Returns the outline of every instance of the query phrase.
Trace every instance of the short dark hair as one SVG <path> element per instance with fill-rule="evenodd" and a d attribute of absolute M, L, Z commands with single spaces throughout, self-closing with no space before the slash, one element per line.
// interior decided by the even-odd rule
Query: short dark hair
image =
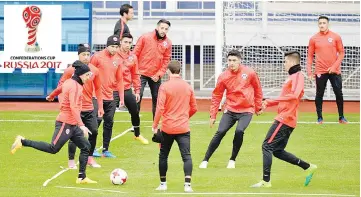
<path fill-rule="evenodd" d="M 125 33 L 123 34 L 121 39 L 126 38 L 134 39 L 133 38 L 133 36 L 129 33 Z"/>
<path fill-rule="evenodd" d="M 120 11 L 119 12 L 122 17 L 124 13 L 128 14 L 129 13 L 129 9 L 133 9 L 133 7 L 129 4 L 124 4 L 120 7 Z"/>
<path fill-rule="evenodd" d="M 326 16 L 319 16 L 318 21 L 321 19 L 326 19 L 329 23 L 329 18 Z"/>
<path fill-rule="evenodd" d="M 301 57 L 300 53 L 297 51 L 288 51 L 287 53 L 286 51 L 284 56 L 286 57 L 290 57 L 296 61 L 298 63 L 300 63 Z"/>
<path fill-rule="evenodd" d="M 228 58 L 230 56 L 235 56 L 239 58 L 240 60 L 241 58 L 241 54 L 238 50 L 232 49 L 234 50 L 229 51 L 227 57 Z"/>
<path fill-rule="evenodd" d="M 181 64 L 180 62 L 176 60 L 173 60 L 168 64 L 168 68 L 172 74 L 179 74 L 181 69 Z"/>
<path fill-rule="evenodd" d="M 169 28 L 171 25 L 171 24 L 168 20 L 164 19 L 162 19 L 158 21 L 157 25 L 161 24 L 162 23 L 168 24 Z"/>

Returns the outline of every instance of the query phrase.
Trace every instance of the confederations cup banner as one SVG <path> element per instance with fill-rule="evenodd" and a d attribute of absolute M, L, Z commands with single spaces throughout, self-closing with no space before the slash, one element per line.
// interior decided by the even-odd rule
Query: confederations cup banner
<path fill-rule="evenodd" d="M 15 68 L 22 69 L 22 72 L 31 73 L 45 73 L 50 69 L 61 69 L 66 67 L 78 58 L 77 53 L 71 52 L 61 52 L 62 40 L 62 9 L 61 5 L 4 5 L 4 51 L 0 56 L 0 72 L 6 72 L 7 69 L 11 73 Z"/>

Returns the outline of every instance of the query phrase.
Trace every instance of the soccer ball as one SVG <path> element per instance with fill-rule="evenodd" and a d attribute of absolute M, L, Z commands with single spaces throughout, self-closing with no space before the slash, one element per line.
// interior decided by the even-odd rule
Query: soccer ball
<path fill-rule="evenodd" d="M 123 170 L 118 168 L 116 169 L 115 169 L 111 172 L 110 177 L 111 182 L 115 185 L 121 185 L 125 184 L 125 183 L 127 180 L 127 173 Z"/>

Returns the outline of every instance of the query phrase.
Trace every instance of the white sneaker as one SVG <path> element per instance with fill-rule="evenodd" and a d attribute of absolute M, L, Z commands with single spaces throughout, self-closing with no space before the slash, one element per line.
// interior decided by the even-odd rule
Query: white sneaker
<path fill-rule="evenodd" d="M 75 160 L 68 160 L 68 168 L 73 170 L 77 169 L 76 162 L 75 164 Z"/>
<path fill-rule="evenodd" d="M 227 167 L 228 169 L 232 169 L 235 168 L 235 161 L 233 160 L 229 160 Z"/>
<path fill-rule="evenodd" d="M 162 183 L 161 181 L 160 185 L 155 189 L 158 191 L 166 191 L 167 189 L 167 184 L 166 183 Z"/>
<path fill-rule="evenodd" d="M 94 168 L 101 168 L 101 165 L 100 165 L 96 162 L 92 156 L 89 156 L 88 159 L 87 165 L 88 165 Z"/>
<path fill-rule="evenodd" d="M 199 168 L 205 169 L 206 167 L 207 169 L 208 161 L 202 161 L 200 165 L 199 164 Z"/>
<path fill-rule="evenodd" d="M 184 187 L 184 192 L 190 193 L 188 192 L 193 192 L 193 190 L 191 186 L 191 184 L 185 184 Z"/>

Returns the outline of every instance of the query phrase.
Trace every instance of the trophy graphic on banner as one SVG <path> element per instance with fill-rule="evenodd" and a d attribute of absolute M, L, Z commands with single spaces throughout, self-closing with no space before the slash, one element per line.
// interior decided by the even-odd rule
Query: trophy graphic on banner
<path fill-rule="evenodd" d="M 23 12 L 23 18 L 26 24 L 26 26 L 28 29 L 28 40 L 25 49 L 26 52 L 30 52 L 33 53 L 38 52 L 40 51 L 40 47 L 36 40 L 37 29 L 39 24 L 40 23 L 42 14 L 40 8 L 36 6 L 29 6 L 25 8 Z"/>

